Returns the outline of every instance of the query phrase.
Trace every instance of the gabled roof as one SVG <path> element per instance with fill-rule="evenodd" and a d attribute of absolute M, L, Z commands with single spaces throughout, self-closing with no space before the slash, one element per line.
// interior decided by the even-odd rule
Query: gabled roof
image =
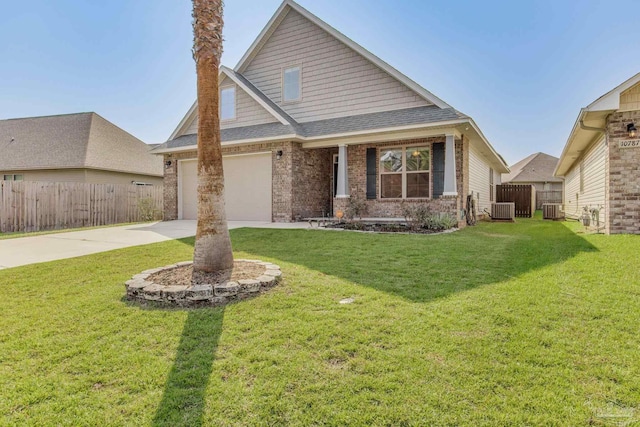
<path fill-rule="evenodd" d="M 569 136 L 554 172 L 554 176 L 564 176 L 571 168 L 574 163 L 580 159 L 582 155 L 591 145 L 602 137 L 606 123 L 607 116 L 620 108 L 620 96 L 622 93 L 640 82 L 640 72 L 598 98 L 580 111 Z"/>
<path fill-rule="evenodd" d="M 141 141 L 93 112 L 40 117 L 0 120 L 0 170 L 66 169 L 73 168 L 88 168 L 157 176 L 163 176 L 162 161 L 155 156 L 150 155 L 150 147 Z"/>
<path fill-rule="evenodd" d="M 511 172 L 504 175 L 502 181 L 506 183 L 511 182 L 562 182 L 562 179 L 552 176 L 559 158 L 543 153 L 539 152 L 533 154 L 510 166 Z"/>
<path fill-rule="evenodd" d="M 617 110 L 620 108 L 620 94 L 640 82 L 640 73 L 638 73 L 613 89 L 600 97 L 590 104 L 584 109 L 587 111 L 594 111 Z"/>
<path fill-rule="evenodd" d="M 427 101 L 441 108 L 451 108 L 451 106 L 400 72 L 393 67 L 352 40 L 292 0 L 284 0 L 281 5 L 245 54 L 238 63 L 234 69 L 237 73 L 243 73 L 253 58 L 256 56 L 272 35 L 290 10 L 294 10 L 371 62 L 391 76 L 412 90 Z"/>
<path fill-rule="evenodd" d="M 237 65 L 233 71 L 225 67 L 220 67 L 220 77 L 230 79 L 277 119 L 279 123 L 272 123 L 224 129 L 221 130 L 222 142 L 226 144 L 243 144 L 259 142 L 270 142 L 288 139 L 308 143 L 320 144 L 340 138 L 369 138 L 373 135 L 388 135 L 393 132 L 430 133 L 436 135 L 435 130 L 447 130 L 459 134 L 464 133 L 496 167 L 497 171 L 504 173 L 509 171 L 505 161 L 495 150 L 472 119 L 456 110 L 428 91 L 291 0 L 284 0 L 269 22 Z M 243 73 L 252 60 L 262 49 L 290 11 L 297 13 L 361 56 L 366 60 L 431 104 L 426 106 L 339 117 L 300 123 L 295 120 L 246 78 Z M 194 131 L 190 128 L 197 116 L 197 105 L 195 102 L 189 111 L 172 134 L 168 141 L 155 149 L 154 153 L 159 154 L 176 151 L 185 151 L 195 149 L 197 144 L 197 137 L 186 133 Z"/>
<path fill-rule="evenodd" d="M 224 77 L 228 78 L 232 81 L 275 118 L 283 125 L 294 125 L 295 121 L 282 109 L 259 90 L 243 76 L 227 67 L 221 66 L 219 72 L 219 78 L 220 82 Z M 197 99 L 185 116 L 170 136 L 169 141 L 175 138 L 179 135 L 190 125 L 197 115 Z"/>

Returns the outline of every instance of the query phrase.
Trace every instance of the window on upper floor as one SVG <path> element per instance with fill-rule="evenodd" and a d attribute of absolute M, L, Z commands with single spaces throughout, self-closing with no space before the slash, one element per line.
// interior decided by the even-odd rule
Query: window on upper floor
<path fill-rule="evenodd" d="M 7 175 L 3 175 L 3 180 L 6 181 L 23 181 L 23 175 L 21 174 L 13 174 L 15 175 L 9 174 L 5 174 Z"/>
<path fill-rule="evenodd" d="M 290 102 L 299 101 L 301 98 L 301 69 L 299 66 L 287 68 L 283 70 L 283 80 L 282 96 L 283 102 Z"/>
<path fill-rule="evenodd" d="M 229 87 L 222 87 L 220 94 L 220 120 L 231 120 L 236 118 L 236 102 L 235 89 L 234 85 Z"/>
<path fill-rule="evenodd" d="M 430 147 L 426 146 L 406 146 L 381 149 L 379 153 L 380 171 L 380 198 L 430 198 Z"/>

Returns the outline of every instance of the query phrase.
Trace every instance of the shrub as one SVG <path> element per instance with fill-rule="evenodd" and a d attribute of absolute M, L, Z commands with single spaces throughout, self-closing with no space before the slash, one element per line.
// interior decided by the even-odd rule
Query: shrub
<path fill-rule="evenodd" d="M 431 226 L 428 228 L 435 230 L 447 230 L 452 228 L 457 227 L 458 223 L 457 219 L 451 215 L 446 213 L 436 213 L 431 219 Z"/>
<path fill-rule="evenodd" d="M 430 208 L 424 204 L 409 204 L 402 200 L 401 205 L 402 214 L 406 221 L 409 227 L 413 230 L 417 230 L 421 228 L 428 228 L 429 220 L 432 215 Z"/>
<path fill-rule="evenodd" d="M 150 221 L 158 219 L 161 219 L 161 211 L 156 208 L 154 199 L 150 197 L 146 197 L 139 200 L 138 205 L 139 216 L 141 221 Z"/>
<path fill-rule="evenodd" d="M 345 210 L 345 215 L 348 220 L 353 220 L 357 218 L 361 219 L 366 212 L 367 208 L 366 202 L 362 199 L 355 197 L 351 197 L 348 202 L 347 206 Z"/>
<path fill-rule="evenodd" d="M 457 219 L 448 213 L 433 213 L 429 207 L 425 204 L 408 204 L 403 201 L 401 205 L 402 213 L 410 229 L 415 231 L 420 229 L 439 230 L 445 230 L 457 227 Z"/>

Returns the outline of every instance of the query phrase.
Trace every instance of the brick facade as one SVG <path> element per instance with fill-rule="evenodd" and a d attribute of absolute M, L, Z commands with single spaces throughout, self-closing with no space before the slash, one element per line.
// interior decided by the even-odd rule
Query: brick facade
<path fill-rule="evenodd" d="M 271 143 L 229 147 L 223 147 L 223 155 L 245 154 L 272 151 L 272 221 L 277 222 L 289 222 L 308 216 L 320 216 L 324 209 L 328 213 L 330 202 L 331 157 L 329 149 L 318 149 L 312 150 L 302 149 L 300 143 L 294 142 Z M 179 160 L 194 159 L 198 156 L 195 150 L 190 152 L 165 154 L 164 162 L 171 161 L 171 165 L 164 168 L 164 220 L 174 220 L 178 218 L 178 176 Z M 277 155 L 278 150 L 283 152 L 279 159 Z"/>
<path fill-rule="evenodd" d="M 616 112 L 609 117 L 607 123 L 607 153 L 605 187 L 607 221 L 605 230 L 607 234 L 640 234 L 640 148 L 619 148 L 619 142 L 628 138 L 627 129 L 627 124 L 633 122 L 640 128 L 640 111 Z"/>
<path fill-rule="evenodd" d="M 304 149 L 299 142 L 282 142 L 229 147 L 223 147 L 223 155 L 245 154 L 272 151 L 272 221 L 277 222 L 289 222 L 299 220 L 303 218 L 334 214 L 338 209 L 345 210 L 350 199 L 332 199 L 333 173 L 333 155 L 337 153 L 337 148 Z M 366 148 L 379 148 L 403 145 L 429 145 L 445 141 L 444 137 L 431 138 L 408 140 L 374 144 L 354 145 L 347 147 L 349 188 L 351 196 L 366 200 L 367 208 L 367 217 L 402 217 L 401 200 L 366 199 Z M 465 226 L 462 217 L 463 202 L 469 190 L 469 141 L 464 138 L 455 142 L 458 196 L 434 199 L 406 200 L 406 203 L 421 203 L 429 205 L 433 211 L 446 212 L 459 219 L 460 226 Z M 179 160 L 196 159 L 196 151 L 180 153 L 164 154 L 165 163 L 171 160 L 171 166 L 165 166 L 164 175 L 164 220 L 174 220 L 178 218 L 178 170 L 180 166 Z M 376 190 L 379 195 L 379 175 L 376 179 Z M 429 183 L 433 188 L 433 177 Z M 282 150 L 280 158 L 276 154 Z"/>
<path fill-rule="evenodd" d="M 366 201 L 366 217 L 402 217 L 402 201 L 397 199 L 387 200 L 380 198 L 380 181 L 379 170 L 376 178 L 376 199 L 366 199 L 366 148 L 376 148 L 378 152 L 378 160 L 380 148 L 409 145 L 425 145 L 430 146 L 434 143 L 445 143 L 445 136 L 420 139 L 397 141 L 375 144 L 352 145 L 347 147 L 348 177 L 350 196 Z M 433 211 L 446 212 L 459 219 L 459 224 L 462 228 L 466 223 L 462 220 L 461 213 L 464 197 L 469 192 L 469 141 L 464 138 L 455 142 L 456 156 L 456 174 L 458 197 L 442 197 L 435 199 L 406 199 L 404 203 L 415 204 L 427 204 Z M 349 203 L 349 199 L 334 199 L 333 204 L 334 215 L 337 210 L 345 210 Z M 433 179 L 430 175 L 431 194 L 433 191 Z M 431 149 L 431 156 L 433 156 L 433 149 Z M 430 163 L 433 164 L 433 157 Z"/>

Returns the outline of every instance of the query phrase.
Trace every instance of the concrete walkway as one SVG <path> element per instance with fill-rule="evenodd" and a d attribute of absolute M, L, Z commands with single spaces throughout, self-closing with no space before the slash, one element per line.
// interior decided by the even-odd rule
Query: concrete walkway
<path fill-rule="evenodd" d="M 193 236 L 196 231 L 196 221 L 179 220 L 146 224 L 141 224 L 76 231 L 10 239 L 0 240 L 0 269 L 75 257 L 128 247 L 153 243 Z M 230 221 L 228 225 L 230 229 L 246 227 L 257 228 L 278 228 L 282 229 L 309 228 L 308 223 L 279 223 Z"/>

